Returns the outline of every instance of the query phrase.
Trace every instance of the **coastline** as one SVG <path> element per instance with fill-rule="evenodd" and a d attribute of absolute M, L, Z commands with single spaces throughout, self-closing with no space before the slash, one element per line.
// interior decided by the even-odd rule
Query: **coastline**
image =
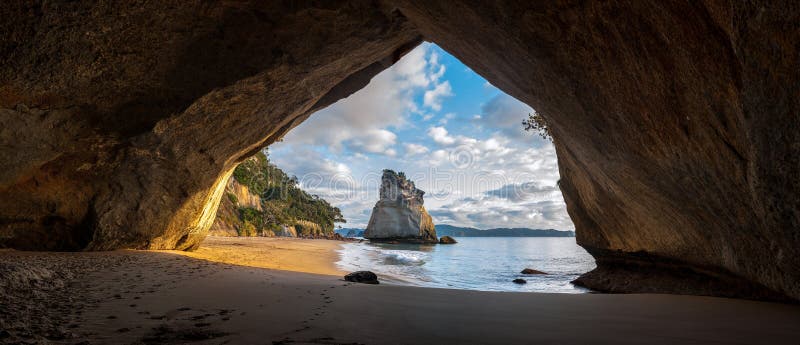
<path fill-rule="evenodd" d="M 529 344 L 533 343 L 584 344 L 795 344 L 800 335 L 800 306 L 722 298 L 645 294 L 635 295 L 490 292 L 388 285 L 368 285 L 345 282 L 339 277 L 233 265 L 156 251 L 132 251 L 59 253 L 0 250 L 0 291 L 0 304 L 8 307 L 0 312 L 0 328 L 6 331 L 0 343 L 41 342 L 108 344 L 115 343 L 172 344 L 194 343 L 211 344 L 225 343 L 390 344 Z"/>
<path fill-rule="evenodd" d="M 339 250 L 344 242 L 335 240 L 290 238 L 286 237 L 230 237 L 208 236 L 196 251 L 191 252 L 183 251 L 160 251 L 204 260 L 242 266 L 336 276 L 342 277 L 347 273 L 337 268 L 336 264 L 339 260 Z"/>

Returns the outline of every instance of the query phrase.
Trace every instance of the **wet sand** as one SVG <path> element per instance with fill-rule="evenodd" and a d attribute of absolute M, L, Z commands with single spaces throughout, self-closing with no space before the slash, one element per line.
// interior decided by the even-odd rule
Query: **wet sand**
<path fill-rule="evenodd" d="M 528 344 L 796 344 L 800 336 L 800 306 L 717 298 L 663 295 L 551 294 L 467 291 L 384 285 L 367 285 L 347 283 L 337 276 L 293 272 L 220 263 L 168 252 L 122 251 L 99 253 L 47 253 L 0 250 L 0 343 L 119 344 Z"/>

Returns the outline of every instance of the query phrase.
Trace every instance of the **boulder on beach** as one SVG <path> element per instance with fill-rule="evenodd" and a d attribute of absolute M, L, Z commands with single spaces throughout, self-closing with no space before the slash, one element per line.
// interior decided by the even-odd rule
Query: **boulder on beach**
<path fill-rule="evenodd" d="M 439 239 L 439 243 L 442 244 L 456 244 L 457 242 L 453 237 L 447 236 L 443 236 Z"/>
<path fill-rule="evenodd" d="M 536 274 L 545 275 L 549 273 L 529 268 L 526 268 L 521 271 L 521 274 Z"/>
<path fill-rule="evenodd" d="M 378 278 L 376 274 L 370 271 L 357 271 L 348 274 L 344 276 L 345 281 L 354 282 L 368 284 L 379 284 Z"/>
<path fill-rule="evenodd" d="M 511 282 L 518 284 L 525 284 L 528 282 L 524 279 L 518 278 L 516 279 L 515 279 Z"/>
<path fill-rule="evenodd" d="M 423 196 L 425 192 L 416 188 L 413 181 L 409 180 L 402 172 L 398 173 L 392 170 L 385 169 L 382 176 L 380 192 L 380 199 L 374 207 L 368 224 L 363 236 L 372 241 L 388 242 L 393 241 L 420 243 L 437 243 L 438 239 L 432 219 L 423 206 Z"/>

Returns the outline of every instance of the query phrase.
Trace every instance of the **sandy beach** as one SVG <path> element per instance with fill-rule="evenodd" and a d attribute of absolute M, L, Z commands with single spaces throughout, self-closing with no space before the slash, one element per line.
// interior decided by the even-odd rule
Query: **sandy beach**
<path fill-rule="evenodd" d="M 176 254 L 204 260 L 246 266 L 309 273 L 338 276 L 342 276 L 347 273 L 337 269 L 335 263 L 339 258 L 337 252 L 343 242 L 323 239 L 303 239 L 279 237 L 228 237 L 208 236 L 204 241 L 201 247 L 192 252 L 180 251 L 168 251 Z"/>
<path fill-rule="evenodd" d="M 0 343 L 117 344 L 555 344 L 796 344 L 800 336 L 800 306 L 719 298 L 665 295 L 553 294 L 468 291 L 385 285 L 366 285 L 344 282 L 328 260 L 338 245 L 336 241 L 261 239 L 208 239 L 207 246 L 194 253 L 127 251 L 84 253 L 22 252 L 0 249 Z M 286 271 L 262 267 L 311 270 L 329 275 Z M 265 250 L 277 261 L 249 257 Z M 249 248 L 233 253 L 234 248 Z M 321 267 L 308 267 L 315 262 Z"/>

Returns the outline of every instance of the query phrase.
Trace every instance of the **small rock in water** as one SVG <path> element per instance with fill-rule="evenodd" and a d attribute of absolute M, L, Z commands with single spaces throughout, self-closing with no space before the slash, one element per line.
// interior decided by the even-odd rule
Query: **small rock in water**
<path fill-rule="evenodd" d="M 528 282 L 524 279 L 518 278 L 513 280 L 513 283 L 520 284 L 525 284 Z"/>
<path fill-rule="evenodd" d="M 522 274 L 546 274 L 548 273 L 528 268 L 526 268 L 521 271 Z"/>
<path fill-rule="evenodd" d="M 343 278 L 347 281 L 360 283 L 371 284 L 379 284 L 378 278 L 376 274 L 370 271 L 357 271 L 348 274 Z"/>
<path fill-rule="evenodd" d="M 449 236 L 442 236 L 439 241 L 440 244 L 454 244 L 458 242 L 453 238 Z"/>

